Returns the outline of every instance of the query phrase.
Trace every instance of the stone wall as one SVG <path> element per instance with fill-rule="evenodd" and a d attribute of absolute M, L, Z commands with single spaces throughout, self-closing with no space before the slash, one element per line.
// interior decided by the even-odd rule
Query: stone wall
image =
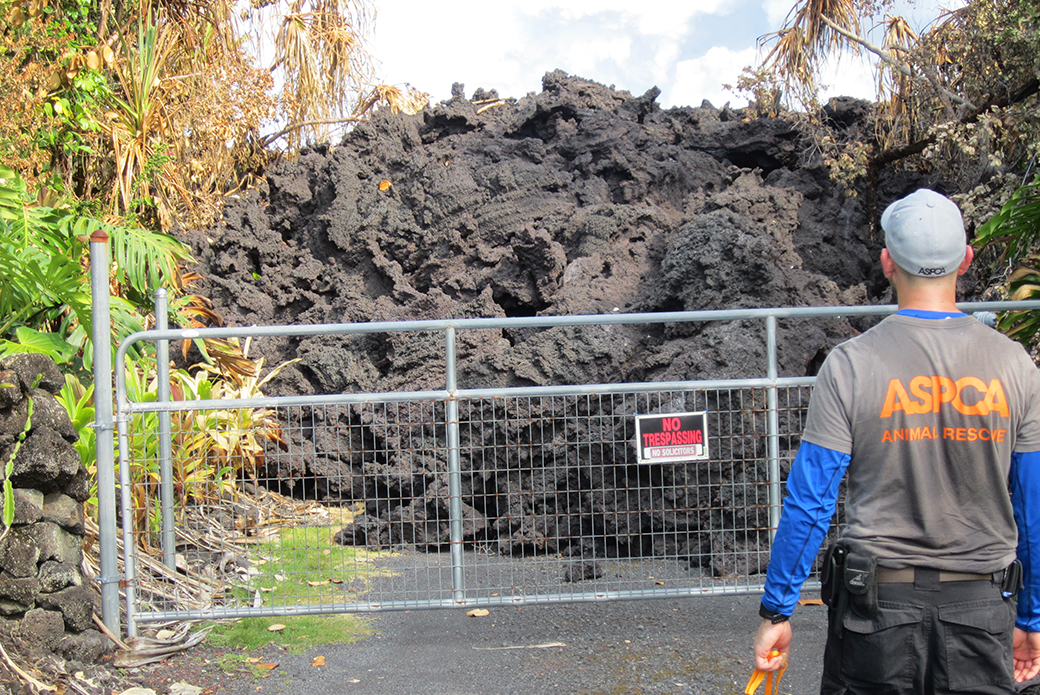
<path fill-rule="evenodd" d="M 89 498 L 91 479 L 74 446 L 78 436 L 66 412 L 55 397 L 65 381 L 53 361 L 41 355 L 15 355 L 0 360 L 0 480 L 4 479 L 8 462 L 14 459 L 10 478 L 14 494 L 14 519 L 10 529 L 0 523 L 0 636 L 5 643 L 36 655 L 45 652 L 81 662 L 93 662 L 110 649 L 109 642 L 94 625 L 93 614 L 100 614 L 100 593 L 84 564 L 84 502 Z"/>

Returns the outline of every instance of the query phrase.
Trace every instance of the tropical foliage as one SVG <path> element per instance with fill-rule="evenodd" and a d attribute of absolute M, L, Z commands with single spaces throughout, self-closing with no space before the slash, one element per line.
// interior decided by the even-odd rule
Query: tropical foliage
<path fill-rule="evenodd" d="M 928 27 L 916 32 L 905 18 L 888 14 L 893 3 L 875 0 L 797 0 L 782 28 L 762 39 L 769 49 L 760 66 L 746 69 L 737 87 L 751 96 L 753 109 L 764 115 L 786 114 L 805 120 L 816 135 L 816 143 L 835 180 L 843 183 L 850 195 L 865 193 L 867 211 L 876 222 L 879 217 L 877 190 L 879 172 L 892 165 L 930 174 L 954 194 L 970 227 L 976 228 L 975 247 L 996 249 L 992 270 L 1008 297 L 1040 298 L 1040 182 L 1036 168 L 1040 147 L 1040 0 L 970 0 L 955 10 L 945 11 Z M 821 74 L 829 61 L 865 52 L 874 59 L 878 92 L 873 133 L 857 134 L 842 141 L 823 125 L 819 98 Z M 1023 311 L 1001 317 L 999 327 L 1035 349 L 1040 335 L 1040 318 Z"/>
<path fill-rule="evenodd" d="M 181 0 L 0 0 L 0 24 L 7 48 L 0 58 L 0 93 L 8 107 L 0 116 L 0 144 L 7 153 L 2 163 L 20 172 L 43 203 L 54 190 L 91 204 L 96 215 L 140 219 L 142 226 L 170 229 L 176 221 L 198 225 L 213 217 L 224 194 L 251 183 L 276 153 L 266 145 L 285 138 L 290 152 L 306 140 L 327 140 L 335 127 L 354 122 L 378 102 L 397 108 L 421 108 L 421 95 L 374 84 L 364 38 L 373 13 L 366 0 L 283 0 L 245 4 L 222 0 L 200 3 Z M 260 63 L 269 43 L 275 50 L 268 64 Z"/>
<path fill-rule="evenodd" d="M 999 261 L 1012 269 L 1006 281 L 1006 293 L 1014 300 L 1040 299 L 1040 192 L 1040 180 L 1035 180 L 1030 184 L 1024 185 L 1015 192 L 998 214 L 980 227 L 976 235 L 975 244 L 981 247 L 993 245 L 1004 248 Z M 1033 349 L 1034 357 L 1037 357 L 1037 345 L 1040 334 L 1040 312 L 1033 311 L 1005 312 L 998 321 L 998 328 Z"/>
<path fill-rule="evenodd" d="M 20 176 L 0 165 L 0 345 L 0 354 L 15 352 L 43 352 L 80 375 L 89 372 L 91 361 L 91 290 L 86 251 L 90 236 L 99 230 L 109 237 L 114 271 L 111 282 L 116 291 L 112 298 L 113 338 L 117 342 L 133 331 L 143 330 L 146 315 L 150 312 L 152 291 L 161 286 L 181 293 L 184 284 L 179 265 L 191 258 L 183 244 L 168 235 L 144 229 L 107 224 L 65 208 L 38 206 Z M 194 298 L 189 295 L 179 298 L 176 306 L 185 310 Z"/>
<path fill-rule="evenodd" d="M 820 113 L 819 94 L 821 75 L 828 61 L 865 52 L 875 59 L 878 100 L 873 137 L 840 143 L 821 132 L 818 143 L 836 178 L 847 183 L 850 193 L 865 192 L 871 205 L 875 205 L 877 176 L 883 167 L 894 165 L 936 171 L 952 190 L 971 191 L 960 201 L 969 220 L 980 222 L 991 216 L 1021 183 L 1022 173 L 1040 150 L 1040 117 L 1036 56 L 1040 54 L 1040 4 L 1035 0 L 971 0 L 957 10 L 946 11 L 924 30 L 916 33 L 904 18 L 887 14 L 892 4 L 870 0 L 799 0 L 781 29 L 763 38 L 770 49 L 759 69 L 747 71 L 740 86 L 753 95 L 760 95 L 791 108 L 802 108 L 811 120 Z M 778 84 L 783 91 L 779 99 L 774 98 Z"/>
<path fill-rule="evenodd" d="M 212 409 L 171 413 L 170 434 L 174 455 L 170 462 L 175 502 L 182 507 L 189 500 L 201 501 L 237 494 L 236 481 L 255 480 L 257 473 L 264 465 L 268 442 L 281 443 L 281 427 L 274 411 L 265 408 Z M 161 527 L 161 511 L 158 505 L 160 476 L 159 424 L 157 412 L 132 414 L 127 459 L 130 467 L 131 495 L 135 526 L 144 547 L 150 548 Z M 262 377 L 263 360 L 248 360 L 248 343 L 239 353 L 250 366 L 239 364 L 244 373 L 229 376 L 214 366 L 199 364 L 190 370 L 179 369 L 172 372 L 174 401 L 187 401 L 255 398 L 262 396 L 262 386 L 291 362 L 283 363 Z M 149 357 L 126 364 L 124 372 L 128 398 L 133 402 L 148 403 L 157 401 L 158 384 L 154 360 Z"/>
<path fill-rule="evenodd" d="M 88 243 L 92 234 L 103 231 L 109 240 L 112 342 L 156 324 L 152 304 L 156 288 L 168 290 L 171 318 L 181 325 L 214 325 L 221 320 L 187 287 L 196 276 L 184 269 L 192 260 L 185 246 L 167 233 L 180 226 L 201 226 L 213 218 L 227 194 L 251 184 L 273 158 L 292 153 L 308 140 L 326 141 L 382 104 L 396 111 L 417 112 L 427 98 L 414 90 L 374 84 L 364 38 L 374 14 L 367 0 L 258 0 L 245 5 L 231 0 L 0 0 L 0 27 L 6 48 L 0 55 L 0 153 L 0 354 L 37 351 L 53 357 L 69 375 L 60 397 L 81 437 L 76 446 L 87 468 L 94 470 L 93 387 L 88 387 L 93 357 Z M 174 475 L 179 500 L 224 492 L 237 476 L 251 476 L 261 464 L 266 441 L 280 437 L 274 414 L 262 408 L 173 415 Z M 175 399 L 260 396 L 262 363 L 248 359 L 245 349 L 229 341 L 195 341 L 206 363 L 173 372 Z M 148 526 L 157 520 L 154 498 L 156 438 L 136 438 L 130 450 L 136 523 Z M 131 398 L 155 399 L 154 352 L 144 346 L 125 366 Z M 149 416 L 135 415 L 135 430 L 155 432 Z"/>

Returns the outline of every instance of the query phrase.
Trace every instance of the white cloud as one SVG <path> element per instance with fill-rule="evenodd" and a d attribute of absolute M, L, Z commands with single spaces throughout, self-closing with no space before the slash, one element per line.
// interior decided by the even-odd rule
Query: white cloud
<path fill-rule="evenodd" d="M 518 98 L 541 89 L 542 75 L 557 69 L 640 95 L 655 84 L 663 91 L 658 100 L 663 107 L 700 104 L 706 98 L 718 107 L 727 102 L 741 107 L 747 100 L 722 88 L 723 83 L 734 85 L 743 67 L 755 64 L 759 56 L 756 41 L 762 35 L 780 28 L 795 0 L 688 0 L 682 3 L 617 0 L 449 0 L 437 4 L 423 0 L 380 0 L 371 50 L 381 66 L 379 77 L 391 84 L 409 83 L 430 94 L 435 103 L 449 98 L 452 82 L 464 82 L 468 96 L 477 88 L 497 89 L 501 96 Z M 858 58 L 846 58 L 826 72 L 822 81 L 832 86 L 827 93 L 870 98 L 874 93 L 871 73 Z M 921 26 L 938 15 L 938 3 L 957 4 L 964 0 L 923 0 L 914 10 L 915 25 Z M 909 0 L 897 0 L 894 12 L 906 11 Z"/>
<path fill-rule="evenodd" d="M 515 44 L 512 9 L 505 3 L 489 3 L 476 0 L 454 0 L 449 11 L 442 5 L 411 0 L 389 0 L 379 5 L 371 48 L 378 65 L 377 73 L 383 80 L 392 84 L 409 83 L 421 90 L 430 92 L 435 101 L 449 98 L 451 85 L 455 81 L 465 82 L 469 90 L 481 86 L 489 88 L 513 86 L 523 68 L 521 61 L 508 58 L 510 52 L 521 48 Z M 537 84 L 532 84 L 517 97 L 537 88 Z"/>
<path fill-rule="evenodd" d="M 699 58 L 682 61 L 677 64 L 675 80 L 669 94 L 662 94 L 662 101 L 672 105 L 699 106 L 705 98 L 718 108 L 727 102 L 736 107 L 746 105 L 746 100 L 725 89 L 722 85 L 726 83 L 735 86 L 735 82 L 743 67 L 750 65 L 755 61 L 756 49 L 752 48 L 736 51 L 720 47 L 713 47 Z"/>
<path fill-rule="evenodd" d="M 831 59 L 826 62 L 821 71 L 819 82 L 821 88 L 821 101 L 825 102 L 828 98 L 838 96 L 848 96 L 872 100 L 876 97 L 876 88 L 874 78 L 874 68 L 867 56 L 864 54 L 859 56 L 845 56 L 839 59 Z"/>
<path fill-rule="evenodd" d="M 620 39 L 606 38 L 594 38 L 577 41 L 563 49 L 559 54 L 566 68 L 578 74 L 591 74 L 602 62 L 622 63 L 631 56 L 632 40 L 626 37 Z"/>
<path fill-rule="evenodd" d="M 763 0 L 762 7 L 766 14 L 768 24 L 775 30 L 780 29 L 795 3 L 790 0 Z"/>
<path fill-rule="evenodd" d="M 469 95 L 477 87 L 497 89 L 503 96 L 520 97 L 531 91 L 539 91 L 543 73 L 558 69 L 638 94 L 657 84 L 667 95 L 675 75 L 691 31 L 707 17 L 731 12 L 734 5 L 723 0 L 700 0 L 682 3 L 633 3 L 629 0 L 500 0 L 494 3 L 474 0 L 455 0 L 440 4 L 414 0 L 386 0 L 379 5 L 372 48 L 380 67 L 379 77 L 392 84 L 407 82 L 430 94 L 434 103 L 449 98 L 451 82 L 463 82 Z M 717 81 L 735 80 L 735 74 Z"/>
<path fill-rule="evenodd" d="M 681 3 L 655 2 L 634 3 L 629 0 L 553 0 L 531 0 L 525 2 L 513 1 L 519 12 L 533 16 L 554 13 L 567 20 L 575 21 L 609 13 L 619 14 L 628 26 L 643 34 L 676 38 L 684 33 L 686 23 L 697 14 L 724 14 L 727 6 L 726 0 L 701 0 Z"/>

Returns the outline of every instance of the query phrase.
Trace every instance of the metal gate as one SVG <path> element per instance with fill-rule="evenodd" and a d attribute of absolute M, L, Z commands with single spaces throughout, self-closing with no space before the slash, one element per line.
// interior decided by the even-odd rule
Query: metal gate
<path fill-rule="evenodd" d="M 119 481 L 123 571 L 102 576 L 103 588 L 123 587 L 130 636 L 140 622 L 451 607 L 473 607 L 761 592 L 772 532 L 780 515 L 782 472 L 795 454 L 814 377 L 777 377 L 777 320 L 891 314 L 895 306 L 805 308 L 180 330 L 158 329 L 134 334 L 118 347 L 115 364 L 122 365 L 142 342 L 157 345 L 159 389 L 133 383 L 133 371 L 117 370 L 115 397 L 118 461 L 99 459 L 99 515 L 106 508 L 103 466 Z M 455 336 L 461 331 L 739 320 L 765 323 L 767 372 L 756 379 L 549 386 L 494 389 L 457 388 Z M 180 383 L 163 370 L 170 340 L 335 335 L 422 332 L 443 335 L 445 382 L 443 390 L 266 398 L 215 398 L 200 384 Z M 647 465 L 636 459 L 635 415 L 706 412 L 710 457 L 707 461 Z M 961 304 L 965 312 L 1024 307 L 1024 303 Z M 98 407 L 99 440 L 107 428 Z"/>

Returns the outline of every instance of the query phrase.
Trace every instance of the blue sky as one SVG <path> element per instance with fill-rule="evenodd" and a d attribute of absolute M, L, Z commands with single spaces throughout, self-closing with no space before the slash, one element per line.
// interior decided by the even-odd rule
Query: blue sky
<path fill-rule="evenodd" d="M 497 89 L 501 97 L 518 97 L 541 90 L 541 76 L 555 68 L 639 95 L 656 85 L 661 91 L 661 106 L 699 105 L 705 99 L 719 107 L 728 102 L 737 107 L 747 103 L 739 96 L 721 87 L 724 83 L 734 84 L 742 68 L 758 61 L 757 38 L 780 27 L 794 0 L 642 0 L 480 0 L 379 0 L 371 46 L 380 79 L 388 84 L 408 84 L 430 94 L 433 103 L 450 98 L 452 82 L 463 82 L 467 97 L 477 88 Z M 828 94 L 873 98 L 874 88 L 869 65 L 863 59 L 847 58 L 832 66 L 824 80 L 830 87 Z M 939 8 L 954 6 L 958 0 L 923 0 L 916 5 L 900 0 L 894 11 L 907 17 L 915 29 L 921 29 L 939 15 Z"/>

